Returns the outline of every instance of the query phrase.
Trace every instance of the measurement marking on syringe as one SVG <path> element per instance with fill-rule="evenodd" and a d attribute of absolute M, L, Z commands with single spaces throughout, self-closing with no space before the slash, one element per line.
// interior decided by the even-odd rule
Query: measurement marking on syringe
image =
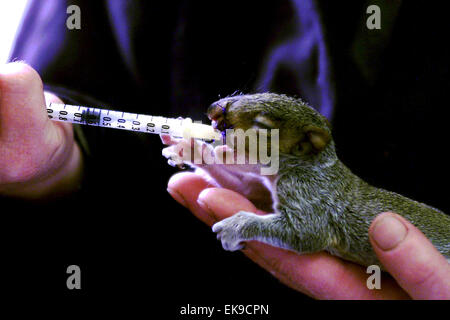
<path fill-rule="evenodd" d="M 171 134 L 177 137 L 181 137 L 183 132 L 189 132 L 193 134 L 193 138 L 213 140 L 211 139 L 219 139 L 219 133 L 214 130 L 211 126 L 203 125 L 205 127 L 199 127 L 197 125 L 195 130 L 191 131 L 192 119 L 175 119 L 158 116 L 146 115 L 90 107 L 69 105 L 62 103 L 61 104 L 50 102 L 47 105 L 48 117 L 53 120 L 73 123 L 78 124 L 91 125 L 128 130 L 145 132 L 158 134 L 162 133 L 167 134 Z"/>

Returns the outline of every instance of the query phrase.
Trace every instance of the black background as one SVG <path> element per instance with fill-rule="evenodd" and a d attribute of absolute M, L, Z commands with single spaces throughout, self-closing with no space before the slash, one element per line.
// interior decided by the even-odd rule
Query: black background
<path fill-rule="evenodd" d="M 100 305 L 111 310 L 122 307 L 158 311 L 174 319 L 181 305 L 268 304 L 274 314 L 296 314 L 301 306 L 316 307 L 309 298 L 286 287 L 239 253 L 224 252 L 211 231 L 166 193 L 167 180 L 175 171 L 160 154 L 161 146 L 158 136 L 144 137 L 121 131 L 84 128 L 94 150 L 87 169 L 86 190 L 74 196 L 52 203 L 36 204 L 2 198 L 1 220 L 4 254 L 4 288 L 10 297 L 29 298 L 33 301 L 58 301 L 74 307 L 83 304 Z M 358 175 L 374 185 L 398 192 L 448 212 L 447 191 L 448 160 L 446 156 L 448 133 L 449 52 L 447 46 L 449 27 L 444 11 L 440 6 L 404 0 L 386 48 L 370 65 L 376 72 L 370 81 L 364 78 L 352 59 L 351 48 L 357 32 L 369 32 L 365 27 L 365 1 L 342 4 L 336 1 L 319 1 L 331 62 L 336 95 L 335 115 L 332 120 L 338 156 Z M 124 65 L 117 65 L 117 50 L 104 45 L 111 35 L 100 14 L 103 2 L 90 3 L 79 1 L 83 16 L 82 33 L 68 35 L 62 49 L 48 65 L 40 66 L 37 61 L 27 61 L 39 70 L 46 84 L 65 87 L 85 93 L 122 110 L 157 114 L 189 116 L 206 121 L 204 113 L 210 103 L 237 90 L 249 93 L 258 75 L 263 49 L 277 34 L 270 31 L 277 26 L 265 22 L 273 14 L 289 20 L 289 1 L 268 5 L 258 2 L 232 3 L 173 2 L 169 5 L 140 4 L 144 18 L 137 27 L 155 32 L 137 35 L 136 48 L 141 84 L 137 86 L 128 81 Z M 82 291 L 68 290 L 66 286 L 66 267 L 72 264 L 80 265 L 82 273 Z M 179 28 L 179 21 L 190 21 L 183 27 L 190 30 L 174 50 L 170 40 Z M 19 42 L 14 57 L 28 59 Z M 100 46 L 112 53 L 99 56 L 91 54 Z M 67 94 L 77 101 L 88 103 L 90 98 L 78 98 Z M 150 46 L 158 42 L 158 51 Z M 189 34 L 198 35 L 189 40 Z"/>

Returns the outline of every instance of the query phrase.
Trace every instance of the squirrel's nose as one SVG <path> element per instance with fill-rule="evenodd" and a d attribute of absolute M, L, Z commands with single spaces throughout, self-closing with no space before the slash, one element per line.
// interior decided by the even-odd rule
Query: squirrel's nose
<path fill-rule="evenodd" d="M 226 128 L 225 120 L 226 108 L 221 103 L 217 102 L 215 102 L 208 108 L 207 113 L 208 117 L 211 121 L 212 127 L 221 131 L 225 130 Z"/>

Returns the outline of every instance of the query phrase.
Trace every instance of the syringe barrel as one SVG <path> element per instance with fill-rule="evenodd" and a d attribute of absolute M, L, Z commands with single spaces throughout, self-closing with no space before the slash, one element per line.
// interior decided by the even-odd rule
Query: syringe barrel
<path fill-rule="evenodd" d="M 48 116 L 51 120 L 104 127 L 141 132 L 159 134 L 168 134 L 176 137 L 195 138 L 209 140 L 216 139 L 220 139 L 220 134 L 209 125 L 194 123 L 188 118 L 179 118 L 177 119 L 116 111 L 104 109 L 70 105 L 51 103 L 47 107 Z"/>

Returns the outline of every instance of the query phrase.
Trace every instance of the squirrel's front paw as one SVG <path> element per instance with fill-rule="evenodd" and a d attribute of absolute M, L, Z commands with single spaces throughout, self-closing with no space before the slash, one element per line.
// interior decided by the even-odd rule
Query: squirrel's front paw
<path fill-rule="evenodd" d="M 184 168 L 184 161 L 181 155 L 180 156 L 180 151 L 176 144 L 172 146 L 168 147 L 167 147 L 162 150 L 162 155 L 166 158 L 168 159 L 168 164 L 174 167 L 176 166 L 180 168 Z"/>
<path fill-rule="evenodd" d="M 240 250 L 244 248 L 243 241 L 249 240 L 248 238 L 244 237 L 243 233 L 244 229 L 248 227 L 248 223 L 253 219 L 254 214 L 243 211 L 240 211 L 234 215 L 219 222 L 213 225 L 212 230 L 213 232 L 217 233 L 217 237 L 222 243 L 223 248 L 228 251 L 233 251 Z"/>
<path fill-rule="evenodd" d="M 202 165 L 204 162 L 204 157 L 213 151 L 212 147 L 204 142 L 200 142 L 194 139 L 187 140 L 185 139 L 176 140 L 176 139 L 172 141 L 176 143 L 162 150 L 163 156 L 167 158 L 170 165 L 175 166 L 182 167 L 186 164 L 191 165 L 195 164 L 198 165 Z"/>

